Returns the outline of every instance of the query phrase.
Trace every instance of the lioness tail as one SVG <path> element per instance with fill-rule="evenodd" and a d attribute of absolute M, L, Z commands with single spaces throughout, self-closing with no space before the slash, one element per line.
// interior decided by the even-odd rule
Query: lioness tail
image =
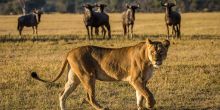
<path fill-rule="evenodd" d="M 66 66 L 68 63 L 67 59 L 66 58 L 64 62 L 63 62 L 61 70 L 57 77 L 53 80 L 51 81 L 44 80 L 39 77 L 36 72 L 32 72 L 31 75 L 34 79 L 47 83 L 52 83 L 56 81 L 60 78 L 64 71 Z"/>

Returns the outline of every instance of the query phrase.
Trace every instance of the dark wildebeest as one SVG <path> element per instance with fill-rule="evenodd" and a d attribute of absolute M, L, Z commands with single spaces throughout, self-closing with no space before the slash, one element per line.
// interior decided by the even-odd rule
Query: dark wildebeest
<path fill-rule="evenodd" d="M 109 21 L 109 17 L 108 15 L 104 13 L 96 12 L 92 10 L 95 6 L 90 4 L 84 4 L 83 6 L 85 10 L 84 15 L 84 19 L 83 19 L 87 30 L 88 36 L 89 41 L 91 36 L 91 39 L 93 39 L 93 27 L 95 27 L 96 28 L 104 25 L 107 28 L 108 32 L 108 39 L 111 39 L 111 33 Z M 91 29 L 89 32 L 89 25 Z"/>
<path fill-rule="evenodd" d="M 32 13 L 30 14 L 24 15 L 19 17 L 18 19 L 18 23 L 17 28 L 19 32 L 20 37 L 21 36 L 23 28 L 24 28 L 24 26 L 28 27 L 32 27 L 33 31 L 33 35 L 36 31 L 36 34 L 38 34 L 38 29 L 37 31 L 38 27 L 38 23 L 39 25 L 41 18 L 42 13 L 43 15 L 42 11 L 41 11 L 34 9 Z"/>
<path fill-rule="evenodd" d="M 97 11 L 95 12 L 98 12 L 106 14 L 104 11 L 104 8 L 108 6 L 105 4 L 95 4 L 96 8 L 97 6 Z M 106 31 L 104 27 L 105 26 L 101 26 L 102 30 L 102 36 L 103 34 L 105 39 L 105 37 Z M 95 34 L 98 35 L 99 35 L 99 28 L 97 28 L 99 27 L 95 28 Z"/>
<path fill-rule="evenodd" d="M 180 29 L 181 23 L 181 17 L 180 13 L 176 12 L 177 11 L 172 11 L 172 7 L 177 5 L 173 3 L 168 3 L 167 0 L 166 1 L 164 4 L 161 0 L 161 5 L 166 8 L 165 17 L 165 21 L 167 29 L 167 37 L 169 40 L 169 26 L 172 26 L 172 35 L 174 31 L 175 35 L 172 37 L 174 38 L 176 37 L 180 39 L 181 38 L 180 33 L 181 35 L 180 31 L 181 33 Z"/>
<path fill-rule="evenodd" d="M 125 37 L 127 33 L 127 37 L 129 38 L 129 28 L 131 28 L 131 38 L 133 38 L 133 29 L 135 18 L 135 11 L 138 7 L 139 9 L 139 4 L 137 5 L 130 5 L 126 4 L 127 9 L 124 13 L 123 11 L 122 18 L 122 23 L 124 31 L 124 35 Z"/>

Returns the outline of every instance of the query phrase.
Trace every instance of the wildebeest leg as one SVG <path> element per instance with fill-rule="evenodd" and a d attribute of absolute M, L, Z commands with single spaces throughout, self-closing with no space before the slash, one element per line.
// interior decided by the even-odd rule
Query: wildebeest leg
<path fill-rule="evenodd" d="M 176 38 L 176 34 L 177 36 L 176 32 L 177 34 L 176 25 L 173 25 L 172 28 L 172 35 L 173 39 Z M 174 35 L 173 33 L 174 31 Z"/>
<path fill-rule="evenodd" d="M 131 38 L 133 38 L 133 23 L 131 26 Z"/>
<path fill-rule="evenodd" d="M 103 39 L 105 39 L 106 31 L 104 26 L 100 26 L 102 27 L 102 31 Z"/>
<path fill-rule="evenodd" d="M 91 32 L 90 30 L 91 34 L 91 39 L 93 39 L 93 27 L 91 25 Z"/>
<path fill-rule="evenodd" d="M 34 26 L 32 26 L 33 34 L 35 34 L 35 30 Z"/>
<path fill-rule="evenodd" d="M 173 24 L 172 27 L 172 35 L 173 35 L 175 31 L 174 32 L 175 29 L 173 28 L 175 28 Z"/>
<path fill-rule="evenodd" d="M 86 26 L 88 37 L 87 39 L 90 40 L 90 37 L 89 26 Z"/>
<path fill-rule="evenodd" d="M 105 27 L 107 28 L 108 32 L 108 39 L 111 39 L 111 31 L 110 24 L 106 24 Z"/>
<path fill-rule="evenodd" d="M 129 33 L 130 35 L 129 29 L 129 25 L 127 25 L 127 39 L 129 39 Z"/>
<path fill-rule="evenodd" d="M 21 38 L 23 27 L 24 29 L 24 26 L 20 26 L 19 29 L 19 34 Z"/>
<path fill-rule="evenodd" d="M 36 32 L 37 37 L 38 35 L 38 26 L 35 26 Z"/>
<path fill-rule="evenodd" d="M 175 28 L 176 30 L 176 34 L 175 35 L 178 40 L 179 35 L 178 37 L 179 31 L 178 25 L 174 26 L 177 28 Z"/>
<path fill-rule="evenodd" d="M 123 24 L 124 36 L 126 36 L 127 30 L 126 25 Z"/>
<path fill-rule="evenodd" d="M 181 38 L 181 34 L 180 27 L 181 29 L 181 24 L 177 24 L 178 31 L 177 35 L 180 40 Z"/>
<path fill-rule="evenodd" d="M 147 102 L 146 101 L 147 108 L 153 108 L 153 107 L 156 103 L 155 99 L 154 99 L 153 95 L 147 87 L 145 87 L 144 83 L 143 85 L 141 81 L 137 80 L 133 81 L 130 82 L 130 83 L 135 89 L 137 91 L 145 98 Z"/>
<path fill-rule="evenodd" d="M 167 39 L 169 39 L 169 28 L 168 24 L 166 24 L 167 30 Z"/>
<path fill-rule="evenodd" d="M 59 98 L 60 102 L 60 106 L 61 110 L 64 110 L 65 108 L 65 103 L 67 98 L 77 87 L 80 83 L 80 81 L 78 77 L 73 73 L 71 69 L 70 68 L 68 75 L 68 80 L 66 84 L 65 85 L 64 91 L 62 91 Z"/>
<path fill-rule="evenodd" d="M 99 35 L 99 27 L 96 27 L 95 30 L 96 37 L 97 36 Z"/>

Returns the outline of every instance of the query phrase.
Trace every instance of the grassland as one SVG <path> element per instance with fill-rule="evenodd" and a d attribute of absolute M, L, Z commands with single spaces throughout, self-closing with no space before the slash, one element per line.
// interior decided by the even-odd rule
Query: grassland
<path fill-rule="evenodd" d="M 66 53 L 73 48 L 85 45 L 95 45 L 107 47 L 120 47 L 133 45 L 147 38 L 155 40 L 163 40 L 165 33 L 164 18 L 163 14 L 146 14 L 138 13 L 136 18 L 137 20 L 134 31 L 136 35 L 133 40 L 126 40 L 122 35 L 122 30 L 120 20 L 120 14 L 110 14 L 113 38 L 112 40 L 102 40 L 98 39 L 90 41 L 85 40 L 86 32 L 82 20 L 82 15 L 58 14 L 44 15 L 41 23 L 39 27 L 39 37 L 32 36 L 32 29 L 25 28 L 24 34 L 25 34 L 23 41 L 18 37 L 16 29 L 16 22 L 17 16 L 0 16 L 0 77 L 0 109 L 5 110 L 15 110 L 19 109 L 34 110 L 54 110 L 59 109 L 58 93 L 63 89 L 66 79 L 66 73 L 54 84 L 44 84 L 33 80 L 30 76 L 30 71 L 37 71 L 43 77 L 49 79 L 53 79 L 58 73 L 62 61 Z M 220 110 L 220 30 L 220 13 L 188 13 L 183 15 L 182 26 L 182 40 L 171 40 L 172 43 L 168 55 L 167 59 L 161 68 L 155 70 L 155 74 L 148 84 L 155 96 L 157 102 L 156 109 L 171 110 L 184 109 L 201 109 Z M 114 110 L 123 110 L 125 109 L 132 110 L 136 109 L 135 91 L 129 84 L 122 82 L 102 82 L 98 81 L 96 88 L 96 95 L 101 105 L 105 105 Z M 67 104 L 68 109 L 73 110 L 92 110 L 91 106 L 87 104 L 81 104 L 86 95 L 81 84 L 68 99 Z"/>

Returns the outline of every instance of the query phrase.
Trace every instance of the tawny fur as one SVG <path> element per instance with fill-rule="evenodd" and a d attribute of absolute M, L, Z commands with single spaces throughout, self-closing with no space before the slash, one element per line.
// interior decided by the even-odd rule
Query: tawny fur
<path fill-rule="evenodd" d="M 119 48 L 106 48 L 94 46 L 85 46 L 76 48 L 70 51 L 67 55 L 60 73 L 55 79 L 57 80 L 63 74 L 63 70 L 67 64 L 72 68 L 69 71 L 68 77 L 68 81 L 65 86 L 64 91 L 60 95 L 60 106 L 62 110 L 66 108 L 65 106 L 65 102 L 67 98 L 76 88 L 81 82 L 87 94 L 87 101 L 97 110 L 102 110 L 106 108 L 98 104 L 95 98 L 95 80 L 108 81 L 125 81 L 132 85 L 136 91 L 137 103 L 138 109 L 142 109 L 145 108 L 142 102 L 146 99 L 146 108 L 153 108 L 156 102 L 153 95 L 150 91 L 146 85 L 148 80 L 150 79 L 153 73 L 153 67 L 159 67 L 162 63 L 162 61 L 166 58 L 168 50 L 170 43 L 167 39 L 163 42 L 156 42 L 158 41 L 153 42 L 150 40 L 146 40 L 146 42 L 142 42 L 136 45 L 127 47 Z M 43 82 L 49 82 L 39 78 L 36 74 L 31 76 Z"/>

